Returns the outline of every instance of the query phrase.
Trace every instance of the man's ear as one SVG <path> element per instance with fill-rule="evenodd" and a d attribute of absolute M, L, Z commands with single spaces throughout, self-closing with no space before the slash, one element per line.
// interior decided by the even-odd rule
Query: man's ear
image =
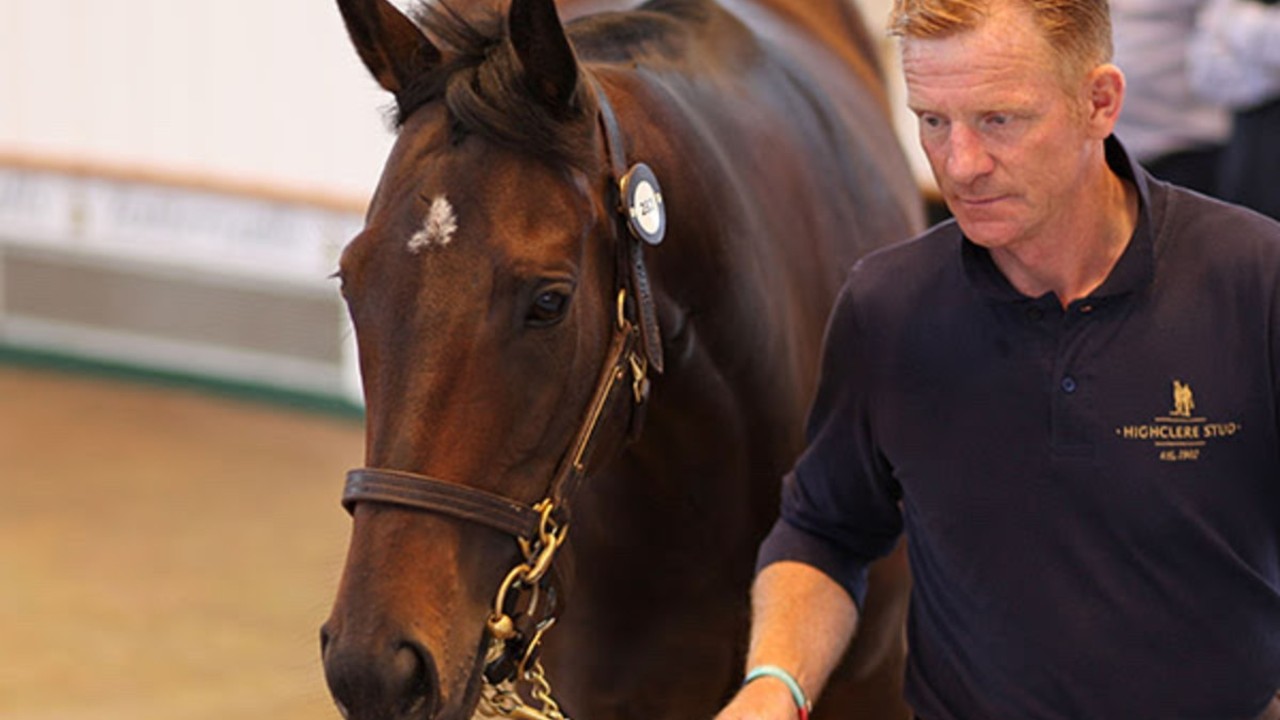
<path fill-rule="evenodd" d="M 1111 134 L 1122 109 L 1126 86 L 1123 72 L 1115 65 L 1107 63 L 1094 68 L 1087 76 L 1085 88 L 1088 118 L 1087 119 L 1093 134 L 1103 140 Z"/>

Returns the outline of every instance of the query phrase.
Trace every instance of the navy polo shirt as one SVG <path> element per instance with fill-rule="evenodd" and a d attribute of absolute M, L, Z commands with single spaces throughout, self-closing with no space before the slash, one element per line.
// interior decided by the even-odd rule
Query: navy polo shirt
<path fill-rule="evenodd" d="M 760 566 L 786 559 L 809 563 L 836 579 L 861 605 L 868 562 L 889 552 L 905 529 L 914 583 L 909 615 L 908 701 L 927 720 L 1244 719 L 1259 713 L 1280 686 L 1280 442 L 1277 413 L 1280 384 L 1280 223 L 1160 182 L 1132 163 L 1115 138 L 1106 141 L 1111 168 L 1140 189 L 1140 218 L 1135 233 L 1111 274 L 1093 294 L 1063 309 L 1055 296 L 1024 297 L 1008 283 L 985 250 L 965 240 L 954 221 L 941 224 L 913 241 L 870 255 L 851 270 L 829 323 L 821 382 L 808 425 L 809 446 L 783 484 L 782 516 L 761 549 Z"/>

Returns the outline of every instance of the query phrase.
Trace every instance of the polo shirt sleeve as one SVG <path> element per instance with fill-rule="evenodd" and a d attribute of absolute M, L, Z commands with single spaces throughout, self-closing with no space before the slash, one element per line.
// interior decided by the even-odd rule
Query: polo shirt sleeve
<path fill-rule="evenodd" d="M 871 419 L 875 398 L 874 338 L 860 318 L 856 297 L 861 264 L 851 272 L 828 322 L 824 344 L 820 384 L 807 424 L 807 447 L 782 483 L 780 517 L 762 544 L 757 560 L 757 571 L 778 561 L 796 561 L 813 566 L 843 586 L 861 610 L 867 589 L 869 563 L 893 550 L 902 529 L 901 492 L 884 457 L 877 450 Z"/>

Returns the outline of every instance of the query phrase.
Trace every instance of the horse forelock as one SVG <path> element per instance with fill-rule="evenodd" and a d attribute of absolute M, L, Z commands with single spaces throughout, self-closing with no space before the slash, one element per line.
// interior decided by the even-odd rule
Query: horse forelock
<path fill-rule="evenodd" d="M 412 114 L 429 103 L 442 101 L 448 112 L 451 136 L 456 141 L 473 134 L 527 153 L 554 166 L 568 166 L 586 170 L 598 153 L 590 127 L 594 120 L 595 103 L 587 100 L 590 85 L 580 76 L 574 99 L 566 109 L 551 109 L 535 96 L 509 39 L 505 17 L 494 7 L 462 13 L 447 2 L 417 3 L 411 13 L 414 21 L 439 45 L 446 59 L 397 95 L 395 125 L 401 129 Z M 578 19 L 565 26 L 580 61 L 628 64 L 679 56 L 678 25 L 697 22 L 706 16 L 706 0 L 652 0 L 635 11 L 602 13 Z"/>
<path fill-rule="evenodd" d="M 588 167 L 595 152 L 591 134 L 583 129 L 591 120 L 589 104 L 582 101 L 584 84 L 579 80 L 579 90 L 569 108 L 554 110 L 535 97 L 509 39 L 504 16 L 492 11 L 465 16 L 446 3 L 419 3 L 412 13 L 414 21 L 441 47 L 446 60 L 397 95 L 396 126 L 402 129 L 410 116 L 429 103 L 443 102 L 449 117 L 451 138 L 455 143 L 472 134 L 523 152 L 555 166 Z"/>

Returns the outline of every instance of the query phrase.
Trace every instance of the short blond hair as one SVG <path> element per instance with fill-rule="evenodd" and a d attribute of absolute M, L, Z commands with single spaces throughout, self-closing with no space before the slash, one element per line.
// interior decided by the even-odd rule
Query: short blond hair
<path fill-rule="evenodd" d="M 888 28 L 891 35 L 906 38 L 939 38 L 977 28 L 998 4 L 1028 9 L 1059 62 L 1059 69 L 1065 77 L 1079 77 L 1101 64 L 1110 62 L 1113 53 L 1112 32 L 1108 0 L 894 0 Z"/>

